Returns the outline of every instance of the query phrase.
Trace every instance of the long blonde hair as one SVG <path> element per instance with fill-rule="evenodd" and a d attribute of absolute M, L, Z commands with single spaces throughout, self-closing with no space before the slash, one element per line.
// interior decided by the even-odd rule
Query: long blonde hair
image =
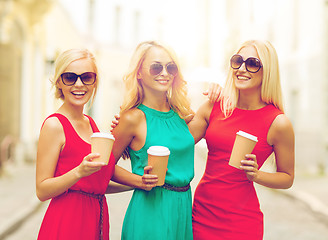
<path fill-rule="evenodd" d="M 61 75 L 69 65 L 73 62 L 77 60 L 85 59 L 89 59 L 92 61 L 94 70 L 97 76 L 96 77 L 95 86 L 93 94 L 91 103 L 93 102 L 97 91 L 99 78 L 98 77 L 98 70 L 95 58 L 94 56 L 89 50 L 85 49 L 69 49 L 60 54 L 57 58 L 55 62 L 55 73 L 52 82 L 53 87 L 55 87 L 55 96 L 56 98 L 64 100 L 64 96 L 61 89 L 59 88 L 57 83 L 61 80 Z"/>
<path fill-rule="evenodd" d="M 280 79 L 279 67 L 277 54 L 275 49 L 271 43 L 267 41 L 254 40 L 250 40 L 243 43 L 237 52 L 238 53 L 243 47 L 253 46 L 256 50 L 262 63 L 263 67 L 263 73 L 261 89 L 261 100 L 267 104 L 272 104 L 276 107 L 283 112 L 284 112 L 281 86 Z M 233 70 L 234 69 L 230 68 L 226 81 L 223 92 L 223 98 L 221 102 L 221 107 L 226 117 L 229 116 L 236 107 L 239 97 L 239 90 L 235 86 L 233 79 Z"/>
<path fill-rule="evenodd" d="M 160 48 L 166 51 L 170 56 L 178 68 L 178 73 L 175 77 L 171 88 L 167 93 L 167 100 L 171 108 L 183 119 L 187 118 L 189 116 L 194 113 L 191 108 L 189 99 L 187 97 L 187 83 L 184 79 L 181 73 L 179 64 L 175 52 L 169 47 L 154 41 L 146 41 L 140 43 L 136 48 L 132 56 L 128 70 L 123 79 L 125 86 L 125 92 L 121 109 L 121 113 L 122 113 L 138 106 L 143 103 L 144 97 L 144 91 L 142 86 L 138 78 L 138 73 L 142 65 L 146 55 L 151 48 L 154 47 Z M 126 148 L 122 155 L 123 159 L 126 159 L 130 157 L 129 153 Z"/>
<path fill-rule="evenodd" d="M 125 93 L 123 101 L 121 108 L 121 113 L 138 106 L 143 102 L 144 96 L 144 91 L 142 86 L 138 78 L 138 72 L 142 65 L 146 55 L 149 50 L 154 47 L 160 48 L 166 51 L 170 56 L 178 68 L 178 73 L 175 77 L 171 89 L 167 93 L 167 100 L 170 106 L 174 111 L 178 113 L 181 118 L 184 119 L 194 112 L 192 111 L 190 106 L 190 102 L 187 96 L 187 83 L 184 79 L 181 73 L 179 64 L 175 52 L 169 47 L 154 41 L 146 41 L 140 43 L 137 47 L 131 59 L 129 67 L 127 72 L 124 76 L 123 79 L 125 86 Z"/>

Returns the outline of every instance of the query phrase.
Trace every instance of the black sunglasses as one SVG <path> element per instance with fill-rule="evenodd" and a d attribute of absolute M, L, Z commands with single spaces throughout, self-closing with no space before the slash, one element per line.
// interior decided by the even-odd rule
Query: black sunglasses
<path fill-rule="evenodd" d="M 154 76 L 159 75 L 163 70 L 164 66 L 160 63 L 154 63 L 152 64 L 151 64 L 149 69 L 149 73 Z M 177 75 L 178 71 L 177 65 L 174 63 L 169 63 L 165 65 L 166 70 L 170 75 L 175 76 Z"/>
<path fill-rule="evenodd" d="M 252 57 L 250 57 L 245 60 L 242 59 L 244 58 L 240 55 L 236 54 L 231 57 L 230 62 L 231 68 L 235 69 L 239 69 L 245 61 L 245 66 L 247 71 L 253 73 L 255 73 L 259 71 L 262 66 L 261 62 L 258 58 Z"/>
<path fill-rule="evenodd" d="M 63 83 L 68 86 L 71 86 L 75 84 L 78 78 L 80 78 L 83 84 L 86 85 L 91 85 L 95 83 L 96 79 L 96 73 L 92 72 L 86 72 L 80 75 L 70 72 L 66 72 L 61 74 L 61 78 Z"/>

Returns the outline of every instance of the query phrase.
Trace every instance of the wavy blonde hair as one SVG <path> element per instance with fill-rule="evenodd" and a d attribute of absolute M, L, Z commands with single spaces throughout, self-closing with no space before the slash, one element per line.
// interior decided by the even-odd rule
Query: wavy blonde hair
<path fill-rule="evenodd" d="M 59 88 L 57 83 L 62 80 L 61 79 L 61 75 L 71 63 L 77 60 L 85 59 L 89 59 L 92 61 L 93 65 L 94 72 L 95 72 L 97 76 L 96 77 L 95 86 L 93 94 L 91 103 L 93 102 L 97 91 L 98 85 L 98 70 L 95 57 L 94 56 L 89 50 L 85 49 L 69 49 L 60 54 L 57 58 L 55 62 L 55 73 L 53 78 L 51 81 L 54 88 L 55 86 L 55 96 L 56 98 L 64 100 L 64 96 L 61 89 Z"/>
<path fill-rule="evenodd" d="M 144 91 L 142 86 L 138 77 L 138 73 L 149 50 L 154 47 L 160 48 L 166 51 L 177 66 L 178 68 L 178 73 L 174 79 L 171 87 L 167 93 L 167 100 L 171 108 L 183 119 L 187 118 L 189 116 L 194 113 L 190 106 L 190 102 L 187 96 L 187 83 L 184 79 L 181 73 L 179 64 L 175 52 L 169 47 L 157 42 L 153 41 L 146 41 L 140 43 L 136 48 L 130 62 L 127 73 L 123 76 L 123 81 L 125 85 L 125 93 L 122 104 L 121 109 L 121 113 L 122 113 L 138 106 L 143 103 L 144 97 Z M 123 159 L 129 158 L 131 156 L 126 148 L 122 155 Z"/>
<path fill-rule="evenodd" d="M 261 89 L 261 100 L 267 104 L 272 104 L 276 107 L 283 112 L 284 112 L 281 86 L 280 79 L 279 67 L 277 54 L 275 49 L 271 43 L 267 41 L 254 40 L 250 40 L 243 43 L 237 52 L 238 53 L 242 48 L 251 46 L 255 48 L 257 52 L 262 63 L 263 69 L 263 73 Z M 230 67 L 224 88 L 223 93 L 223 99 L 221 102 L 221 107 L 226 117 L 230 115 L 236 107 L 239 97 L 239 90 L 235 86 L 233 79 L 233 69 Z"/>
<path fill-rule="evenodd" d="M 142 86 L 137 76 L 140 69 L 147 54 L 150 49 L 155 47 L 160 48 L 167 52 L 177 66 L 178 68 L 178 74 L 174 77 L 173 83 L 171 87 L 167 93 L 167 100 L 170 106 L 174 111 L 178 113 L 181 118 L 184 119 L 194 113 L 193 112 L 190 106 L 190 102 L 187 96 L 187 83 L 184 79 L 181 73 L 179 64 L 175 52 L 169 47 L 162 44 L 158 42 L 152 41 L 146 41 L 140 43 L 136 48 L 130 62 L 127 73 L 124 75 L 123 79 L 125 86 L 125 93 L 122 104 L 121 109 L 121 113 L 138 106 L 143 102 L 144 98 L 144 91 Z"/>

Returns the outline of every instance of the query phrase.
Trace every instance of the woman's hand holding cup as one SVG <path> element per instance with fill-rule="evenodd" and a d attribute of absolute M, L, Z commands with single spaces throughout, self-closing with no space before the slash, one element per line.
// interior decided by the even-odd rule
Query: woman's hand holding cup
<path fill-rule="evenodd" d="M 80 164 L 80 165 L 75 168 L 75 173 L 79 179 L 90 175 L 98 171 L 104 166 L 106 165 L 106 164 L 102 162 L 97 162 L 92 160 L 99 158 L 101 154 L 97 153 L 91 153 L 86 156 L 85 156 Z"/>
<path fill-rule="evenodd" d="M 153 190 L 152 189 L 152 188 L 157 186 L 158 181 L 158 177 L 159 176 L 150 174 L 148 173 L 152 170 L 152 166 L 146 166 L 144 169 L 144 175 L 142 177 L 142 186 L 141 188 L 147 191 Z"/>
<path fill-rule="evenodd" d="M 245 156 L 246 160 L 242 160 L 241 163 L 240 169 L 245 171 L 245 172 L 247 176 L 248 180 L 253 181 L 255 181 L 258 175 L 258 166 L 257 162 L 256 155 L 252 154 L 246 154 Z"/>

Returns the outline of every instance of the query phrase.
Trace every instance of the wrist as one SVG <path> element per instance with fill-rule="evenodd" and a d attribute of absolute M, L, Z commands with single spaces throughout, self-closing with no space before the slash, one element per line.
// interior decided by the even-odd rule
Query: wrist
<path fill-rule="evenodd" d="M 257 174 L 254 174 L 253 178 L 253 182 L 258 183 L 256 184 L 260 184 L 261 180 L 261 171 L 258 170 L 256 173 Z"/>
<path fill-rule="evenodd" d="M 142 178 L 142 176 L 138 175 L 137 174 L 138 178 L 136 181 L 136 186 L 135 187 L 137 188 L 144 189 L 144 184 Z"/>
<path fill-rule="evenodd" d="M 74 167 L 73 172 L 74 176 L 78 179 L 76 180 L 80 180 L 82 177 L 82 175 L 79 170 L 79 166 L 75 168 Z"/>

